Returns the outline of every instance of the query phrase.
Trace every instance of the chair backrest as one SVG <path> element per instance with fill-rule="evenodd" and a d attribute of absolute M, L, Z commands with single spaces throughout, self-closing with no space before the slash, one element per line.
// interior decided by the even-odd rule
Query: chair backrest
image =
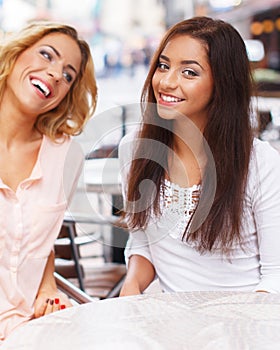
<path fill-rule="evenodd" d="M 78 278 L 79 285 L 81 290 L 84 290 L 83 280 L 84 274 L 83 267 L 80 262 L 80 255 L 79 248 L 75 242 L 75 239 L 77 236 L 75 224 L 75 221 L 65 221 L 64 221 L 57 239 L 54 246 L 55 252 L 55 270 L 60 274 L 66 278 Z"/>
<path fill-rule="evenodd" d="M 62 276 L 56 272 L 54 272 L 54 275 L 55 279 L 58 289 L 64 293 L 71 299 L 72 299 L 79 304 L 81 304 L 91 302 L 94 300 L 93 298 L 77 287 Z"/>
<path fill-rule="evenodd" d="M 69 265 L 61 260 L 67 260 L 65 259 L 56 258 L 60 255 L 56 255 L 55 264 L 55 269 L 57 273 L 68 279 L 75 284 L 78 278 L 79 289 L 98 299 L 112 298 L 118 296 L 126 274 L 126 267 L 124 263 L 111 262 L 105 258 L 104 249 L 105 244 L 102 237 L 98 231 L 100 226 L 107 225 L 111 226 L 120 225 L 118 217 L 114 215 L 102 217 L 97 217 L 75 212 L 65 216 L 62 228 L 58 238 L 55 244 L 55 250 L 63 252 L 60 256 L 63 257 L 63 254 L 71 257 L 72 267 L 71 274 L 68 273 Z M 80 245 L 97 242 L 102 244 L 102 250 L 101 255 L 93 255 L 92 258 L 98 258 L 99 260 L 95 265 L 90 256 L 85 255 L 85 250 L 80 254 L 74 250 L 79 250 Z M 76 231 L 76 226 L 81 224 L 92 224 L 97 225 L 92 233 L 83 234 L 81 230 Z M 68 254 L 63 251 L 63 245 L 68 249 Z M 85 259 L 90 257 L 89 261 Z"/>

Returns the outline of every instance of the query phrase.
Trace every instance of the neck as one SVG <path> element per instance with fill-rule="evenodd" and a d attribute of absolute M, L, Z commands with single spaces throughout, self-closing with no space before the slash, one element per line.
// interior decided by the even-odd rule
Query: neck
<path fill-rule="evenodd" d="M 22 123 L 18 123 L 18 121 L 10 120 L 8 123 L 0 118 L 0 141 L 3 146 L 8 149 L 14 147 L 18 147 L 23 144 L 33 142 L 41 138 L 41 134 L 35 129 L 33 124 Z"/>
<path fill-rule="evenodd" d="M 0 110 L 0 140 L 2 144 L 18 144 L 32 141 L 38 139 L 39 133 L 34 126 L 38 116 L 28 114 L 27 112 L 20 109 L 16 103 L 12 103 L 12 100 L 5 95 L 4 96 L 1 101 Z"/>
<path fill-rule="evenodd" d="M 181 123 L 174 123 L 173 131 L 174 135 L 174 151 L 179 155 L 184 155 L 189 153 L 193 153 L 194 155 L 199 156 L 204 155 L 204 148 L 203 143 L 204 139 L 203 132 L 203 128 L 199 128 L 192 122 L 187 118 Z"/>

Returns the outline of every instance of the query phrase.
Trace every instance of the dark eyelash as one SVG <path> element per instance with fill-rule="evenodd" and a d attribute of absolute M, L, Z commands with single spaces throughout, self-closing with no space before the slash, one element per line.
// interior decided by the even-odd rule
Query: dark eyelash
<path fill-rule="evenodd" d="M 184 73 L 187 72 L 188 74 L 186 75 L 194 76 L 198 76 L 198 74 L 194 71 L 190 69 L 186 69 L 182 72 Z"/>
<path fill-rule="evenodd" d="M 168 67 L 168 65 L 166 63 L 162 62 L 158 62 L 158 65 L 156 65 L 160 68 L 162 68 L 164 65 L 164 67 Z"/>
<path fill-rule="evenodd" d="M 64 72 L 65 79 L 66 79 L 68 83 L 72 82 L 73 78 L 71 74 L 65 73 Z"/>
<path fill-rule="evenodd" d="M 52 57 L 52 56 L 48 51 L 44 50 L 40 50 L 40 54 L 43 56 L 48 58 L 49 59 L 53 58 Z"/>

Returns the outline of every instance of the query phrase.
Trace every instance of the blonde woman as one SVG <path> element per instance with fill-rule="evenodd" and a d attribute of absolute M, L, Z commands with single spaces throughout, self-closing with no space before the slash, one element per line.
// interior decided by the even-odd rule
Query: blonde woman
<path fill-rule="evenodd" d="M 83 162 L 83 152 L 71 137 L 81 132 L 85 124 L 95 110 L 97 93 L 93 62 L 88 44 L 78 37 L 77 31 L 68 25 L 46 22 L 37 22 L 30 24 L 21 31 L 7 38 L 0 48 L 0 206 L 1 213 L 0 222 L 0 343 L 17 327 L 30 319 L 53 312 L 71 305 L 66 296 L 58 292 L 53 275 L 54 263 L 53 244 L 59 232 L 67 206 L 75 189 Z"/>

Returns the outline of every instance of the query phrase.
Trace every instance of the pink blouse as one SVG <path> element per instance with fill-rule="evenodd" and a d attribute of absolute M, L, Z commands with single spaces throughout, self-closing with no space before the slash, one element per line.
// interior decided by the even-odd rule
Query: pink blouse
<path fill-rule="evenodd" d="M 70 138 L 66 138 L 64 142 L 54 143 L 48 138 L 44 136 L 42 142 L 37 161 L 30 177 L 21 182 L 15 192 L 0 180 L 0 318 L 0 344 L 11 331 L 21 324 L 33 318 L 33 306 L 42 277 L 47 260 L 60 229 L 68 203 L 75 190 L 83 162 L 83 153 L 79 145 Z"/>

